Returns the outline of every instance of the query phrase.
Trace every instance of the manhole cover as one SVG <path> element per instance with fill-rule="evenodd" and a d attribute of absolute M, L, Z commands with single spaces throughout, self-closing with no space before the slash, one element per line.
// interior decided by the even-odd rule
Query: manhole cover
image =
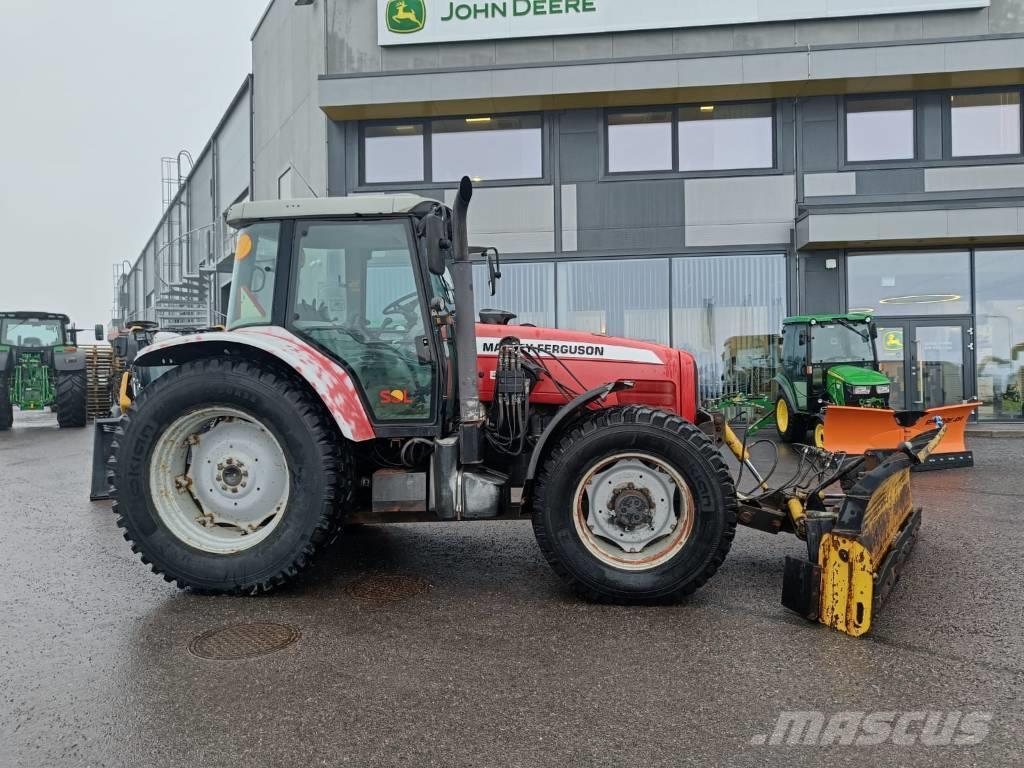
<path fill-rule="evenodd" d="M 290 645 L 299 639 L 301 633 L 295 628 L 287 625 L 274 623 L 250 623 L 233 625 L 208 631 L 194 638 L 189 645 L 189 652 L 200 658 L 219 660 L 246 659 L 273 653 Z"/>
<path fill-rule="evenodd" d="M 355 599 L 374 602 L 395 602 L 410 598 L 429 590 L 429 584 L 424 578 L 394 575 L 368 575 L 351 582 L 346 588 L 349 595 Z"/>

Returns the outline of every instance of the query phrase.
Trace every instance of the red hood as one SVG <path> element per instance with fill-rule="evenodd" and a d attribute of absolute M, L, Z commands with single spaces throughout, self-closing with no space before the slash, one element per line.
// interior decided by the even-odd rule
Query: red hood
<path fill-rule="evenodd" d="M 640 403 L 669 409 L 693 422 L 696 415 L 696 368 L 694 360 L 688 353 L 662 345 L 586 332 L 558 329 L 478 324 L 476 328 L 482 400 L 489 401 L 493 395 L 493 375 L 496 365 L 497 343 L 508 335 L 518 338 L 546 365 L 561 384 L 579 393 L 614 380 L 627 379 L 637 382 L 635 389 L 612 394 L 606 401 L 607 405 Z M 544 376 L 531 395 L 531 403 L 563 403 L 567 398 Z"/>

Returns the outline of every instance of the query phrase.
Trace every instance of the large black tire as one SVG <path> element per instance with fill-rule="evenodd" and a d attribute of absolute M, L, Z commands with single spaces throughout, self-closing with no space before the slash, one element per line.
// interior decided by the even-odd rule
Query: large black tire
<path fill-rule="evenodd" d="M 4 375 L 0 375 L 0 431 L 6 431 L 11 429 L 13 424 L 13 406 L 11 401 L 9 383 L 9 378 Z"/>
<path fill-rule="evenodd" d="M 60 428 L 85 428 L 87 420 L 87 379 L 85 370 L 66 372 L 58 372 L 56 386 L 56 407 L 58 424 Z"/>
<path fill-rule="evenodd" d="M 776 421 L 776 429 L 781 440 L 786 443 L 804 443 L 807 437 L 808 425 L 805 418 L 791 409 L 786 399 L 781 396 L 777 399 L 775 407 Z M 781 415 L 783 408 L 786 415 L 784 424 Z"/>
<path fill-rule="evenodd" d="M 266 363 L 214 358 L 183 364 L 148 385 L 122 419 L 113 446 L 109 476 L 114 511 L 125 538 L 151 569 L 179 587 L 207 594 L 254 594 L 271 590 L 298 576 L 310 563 L 318 549 L 338 535 L 342 512 L 352 503 L 353 471 L 350 450 L 320 401 L 295 378 Z M 149 473 L 151 456 L 160 436 L 183 414 L 208 406 L 226 406 L 256 417 L 279 442 L 288 466 L 291 494 L 279 525 L 256 546 L 233 554 L 213 554 L 187 545 L 170 531 L 158 514 L 151 500 Z"/>
<path fill-rule="evenodd" d="M 564 434 L 545 459 L 533 495 L 533 527 L 540 549 L 553 569 L 580 595 L 592 601 L 626 604 L 654 604 L 678 601 L 704 584 L 721 566 L 732 544 L 737 523 L 737 498 L 733 479 L 717 448 L 699 428 L 672 414 L 645 407 L 631 406 L 591 412 Z M 587 549 L 575 527 L 573 503 L 576 488 L 590 469 L 623 450 L 643 452 L 666 462 L 680 474 L 694 497 L 694 523 L 688 540 L 671 558 L 651 570 L 629 571 L 604 563 Z"/>

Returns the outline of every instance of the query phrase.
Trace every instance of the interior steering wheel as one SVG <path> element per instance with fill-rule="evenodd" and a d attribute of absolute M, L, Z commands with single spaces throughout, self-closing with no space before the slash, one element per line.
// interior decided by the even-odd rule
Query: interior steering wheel
<path fill-rule="evenodd" d="M 417 291 L 413 291 L 391 302 L 382 309 L 382 314 L 389 315 L 397 314 L 402 315 L 408 325 L 412 325 L 416 318 L 419 295 Z"/>

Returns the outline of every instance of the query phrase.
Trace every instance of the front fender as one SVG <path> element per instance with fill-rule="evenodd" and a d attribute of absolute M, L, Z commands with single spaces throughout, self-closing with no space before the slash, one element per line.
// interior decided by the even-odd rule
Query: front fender
<path fill-rule="evenodd" d="M 207 357 L 223 355 L 236 355 L 248 348 L 268 354 L 298 374 L 320 398 L 330 413 L 344 437 L 355 442 L 368 441 L 376 436 L 351 376 L 344 368 L 298 337 L 283 328 L 268 326 L 243 328 L 235 331 L 202 333 L 172 338 L 150 345 L 137 356 L 134 365 L 141 367 L 175 365 Z"/>

